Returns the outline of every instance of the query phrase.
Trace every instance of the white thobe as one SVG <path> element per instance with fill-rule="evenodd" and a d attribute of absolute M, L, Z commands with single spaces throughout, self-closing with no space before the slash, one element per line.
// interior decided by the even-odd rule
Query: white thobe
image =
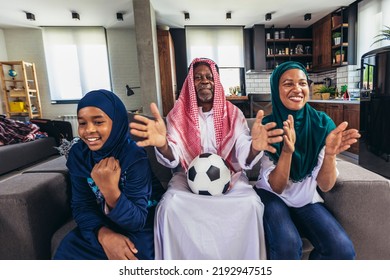
<path fill-rule="evenodd" d="M 232 180 L 234 184 L 231 190 L 222 196 L 205 196 L 192 193 L 188 187 L 186 175 L 182 168 L 176 168 L 167 190 L 156 208 L 155 229 L 155 259 L 266 259 L 266 254 L 263 227 L 263 215 L 264 207 L 260 199 L 249 182 L 245 172 L 241 171 L 233 175 Z M 217 153 L 214 130 L 213 111 L 203 113 L 200 109 L 199 118 L 202 152 Z M 262 156 L 262 152 L 248 165 L 246 161 L 250 149 L 251 139 L 248 129 L 248 133 L 240 135 L 235 144 L 235 158 L 243 169 L 251 169 Z M 157 160 L 162 164 L 170 168 L 178 167 L 180 161 L 178 155 L 177 148 L 173 143 L 169 143 L 175 159 L 171 161 L 165 158 L 156 150 Z"/>

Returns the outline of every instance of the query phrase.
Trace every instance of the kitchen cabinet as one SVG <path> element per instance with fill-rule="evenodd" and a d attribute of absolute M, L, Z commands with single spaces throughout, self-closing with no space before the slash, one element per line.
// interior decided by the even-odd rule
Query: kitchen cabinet
<path fill-rule="evenodd" d="M 175 56 L 174 51 L 174 47 L 171 35 L 168 30 L 162 30 L 158 29 L 157 32 L 158 49 L 159 57 L 160 74 L 161 90 L 163 110 L 163 116 L 166 116 L 173 107 L 176 99 L 177 86 L 176 79 Z"/>
<path fill-rule="evenodd" d="M 344 116 L 343 113 L 343 104 L 339 104 L 327 103 L 325 107 L 325 111 L 328 116 L 333 120 L 337 127 L 341 122 L 342 124 Z"/>
<path fill-rule="evenodd" d="M 343 116 L 344 120 L 348 122 L 348 128 L 353 128 L 359 130 L 360 130 L 360 104 L 344 104 Z M 355 143 L 356 144 L 351 145 L 351 147 L 348 151 L 352 153 L 357 154 L 359 153 L 359 142 Z"/>
<path fill-rule="evenodd" d="M 326 102 L 308 102 L 312 107 L 318 111 L 323 111 L 334 121 L 337 126 L 344 121 L 348 121 L 348 128 L 354 128 L 358 130 L 360 129 L 360 104 L 351 104 L 347 101 L 343 103 L 338 103 L 330 101 Z M 352 147 L 346 151 L 356 154 L 358 154 L 359 150 L 359 143 L 358 142 L 350 146 Z"/>
<path fill-rule="evenodd" d="M 347 56 L 348 58 L 348 20 L 347 15 L 344 8 L 340 8 L 331 14 L 332 20 L 332 66 L 336 67 L 339 66 L 348 65 Z M 337 33 L 341 37 L 335 37 Z"/>
<path fill-rule="evenodd" d="M 265 26 L 261 24 L 257 24 L 250 28 L 244 29 L 244 38 L 245 60 L 245 70 L 247 71 L 249 70 L 262 71 L 266 69 L 265 44 Z"/>
<path fill-rule="evenodd" d="M 332 53 L 331 36 L 332 32 L 331 21 L 331 14 L 329 14 L 315 23 L 314 23 L 312 27 L 313 37 L 313 61 L 312 68 L 314 71 L 325 70 L 331 69 L 332 65 Z"/>
<path fill-rule="evenodd" d="M 310 70 L 312 66 L 312 33 L 311 28 L 290 28 L 289 24 L 286 28 L 276 28 L 272 27 L 266 29 L 266 61 L 267 69 L 273 69 L 283 62 L 291 60 L 300 62 L 306 66 L 307 70 Z"/>

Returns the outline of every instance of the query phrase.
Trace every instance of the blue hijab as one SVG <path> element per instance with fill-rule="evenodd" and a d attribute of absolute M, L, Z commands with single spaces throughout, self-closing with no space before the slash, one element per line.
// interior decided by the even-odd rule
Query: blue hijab
<path fill-rule="evenodd" d="M 277 128 L 283 128 L 283 121 L 287 120 L 289 113 L 294 117 L 294 125 L 296 136 L 295 150 L 292 157 L 292 161 L 290 173 L 290 179 L 296 182 L 301 181 L 311 174 L 318 161 L 318 156 L 321 150 L 324 146 L 327 135 L 335 128 L 334 122 L 323 112 L 317 111 L 307 103 L 299 111 L 293 111 L 286 108 L 281 101 L 279 93 L 279 80 L 283 73 L 291 69 L 299 69 L 303 71 L 308 79 L 308 75 L 305 68 L 300 62 L 289 61 L 281 64 L 272 72 L 270 84 L 271 86 L 272 114 L 263 119 L 263 123 L 273 122 L 277 122 Z M 269 158 L 276 164 L 278 161 L 283 146 L 283 142 L 272 145 L 278 150 L 274 154 L 266 152 Z"/>
<path fill-rule="evenodd" d="M 111 156 L 119 160 L 122 173 L 135 161 L 141 158 L 134 153 L 142 151 L 143 156 L 147 156 L 143 152 L 144 150 L 136 146 L 135 142 L 130 139 L 127 110 L 121 100 L 112 92 L 105 90 L 95 90 L 86 94 L 78 103 L 77 114 L 81 108 L 92 106 L 100 109 L 112 119 L 112 130 L 107 140 L 104 144 L 102 148 L 97 151 L 91 151 L 85 143 L 81 140 L 72 146 L 67 162 L 67 166 L 70 172 L 70 174 L 83 177 L 89 177 L 94 165 L 103 159 Z"/>

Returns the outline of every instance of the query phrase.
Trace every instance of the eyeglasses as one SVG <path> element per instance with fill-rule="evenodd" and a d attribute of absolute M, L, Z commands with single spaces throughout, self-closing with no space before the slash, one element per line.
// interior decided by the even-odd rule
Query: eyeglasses
<path fill-rule="evenodd" d="M 203 81 L 203 79 L 205 79 L 209 81 L 214 81 L 213 78 L 214 77 L 210 74 L 204 75 L 197 74 L 195 75 L 194 76 L 194 80 L 197 81 Z"/>

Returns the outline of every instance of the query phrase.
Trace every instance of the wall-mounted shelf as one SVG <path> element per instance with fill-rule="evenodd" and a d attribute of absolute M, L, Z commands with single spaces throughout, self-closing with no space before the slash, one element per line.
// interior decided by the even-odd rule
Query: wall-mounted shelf
<path fill-rule="evenodd" d="M 332 66 L 335 67 L 341 66 L 348 65 L 347 59 L 348 53 L 348 19 L 344 6 L 331 14 L 332 20 L 332 30 L 331 28 L 332 36 L 332 50 L 331 48 L 332 56 Z M 334 38 L 334 34 L 341 34 L 337 42 Z"/>
<path fill-rule="evenodd" d="M 276 28 L 273 26 L 270 28 L 266 28 L 266 63 L 267 69 L 273 69 L 281 63 L 291 60 L 298 61 L 305 65 L 308 70 L 311 70 L 312 60 L 312 45 L 311 28 L 291 28 L 289 24 L 286 28 Z"/>

